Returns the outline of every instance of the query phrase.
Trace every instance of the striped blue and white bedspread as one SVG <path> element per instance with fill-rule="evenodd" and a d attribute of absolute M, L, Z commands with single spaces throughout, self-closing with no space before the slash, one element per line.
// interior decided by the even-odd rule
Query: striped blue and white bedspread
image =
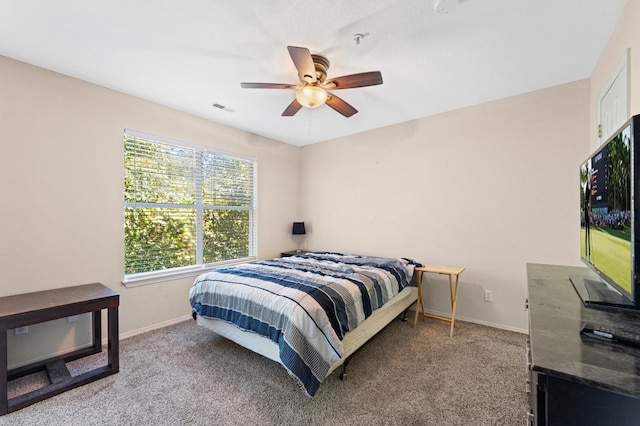
<path fill-rule="evenodd" d="M 408 259 L 393 259 L 324 252 L 313 252 L 302 255 L 255 262 L 217 269 L 201 274 L 195 281 L 190 291 L 190 302 L 194 311 L 203 317 L 220 319 L 234 324 L 242 329 L 265 336 L 278 344 L 281 361 L 290 374 L 298 379 L 308 395 L 313 396 L 333 363 L 343 356 L 342 339 L 345 333 L 353 329 L 410 283 L 416 263 Z"/>

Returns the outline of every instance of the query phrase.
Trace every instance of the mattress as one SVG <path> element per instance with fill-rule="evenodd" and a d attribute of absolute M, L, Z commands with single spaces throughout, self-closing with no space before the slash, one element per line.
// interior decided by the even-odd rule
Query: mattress
<path fill-rule="evenodd" d="M 210 271 L 199 276 L 190 290 L 190 303 L 196 316 L 225 322 L 248 333 L 262 336 L 278 346 L 278 354 L 273 353 L 273 345 L 266 345 L 269 349 L 262 349 L 260 343 L 253 349 L 271 359 L 278 360 L 301 385 L 310 396 L 314 394 L 323 379 L 348 356 L 345 341 L 346 336 L 376 314 L 388 303 L 409 286 L 416 263 L 406 258 L 387 258 L 328 252 L 312 252 L 296 256 L 252 262 Z"/>

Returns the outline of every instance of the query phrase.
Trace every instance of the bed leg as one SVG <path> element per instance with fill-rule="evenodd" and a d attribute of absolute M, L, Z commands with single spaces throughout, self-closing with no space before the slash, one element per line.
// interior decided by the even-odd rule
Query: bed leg
<path fill-rule="evenodd" d="M 348 357 L 345 361 L 342 366 L 342 371 L 339 376 L 341 380 L 346 380 L 347 375 L 346 370 L 347 364 L 350 362 L 351 358 L 352 357 Z"/>
<path fill-rule="evenodd" d="M 401 319 L 402 322 L 407 322 L 408 320 L 407 313 L 409 309 L 410 308 L 408 308 L 404 310 L 402 315 L 403 315 Z"/>

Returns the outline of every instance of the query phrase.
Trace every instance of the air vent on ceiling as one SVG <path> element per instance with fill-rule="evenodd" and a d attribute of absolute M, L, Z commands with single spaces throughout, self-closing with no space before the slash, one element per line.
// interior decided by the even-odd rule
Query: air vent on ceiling
<path fill-rule="evenodd" d="M 232 109 L 218 103 L 214 103 L 210 105 L 216 108 L 220 109 L 227 112 L 234 112 L 236 111 Z"/>

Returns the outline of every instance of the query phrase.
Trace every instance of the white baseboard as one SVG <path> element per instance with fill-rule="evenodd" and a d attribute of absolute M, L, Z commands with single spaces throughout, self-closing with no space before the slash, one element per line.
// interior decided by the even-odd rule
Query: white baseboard
<path fill-rule="evenodd" d="M 466 317 L 457 315 L 456 320 L 473 323 L 486 326 L 520 333 L 525 334 L 529 333 L 529 329 L 523 329 L 502 324 L 494 323 L 473 318 Z M 451 318 L 451 312 L 444 312 L 433 310 L 424 310 L 428 314 L 439 316 L 446 318 Z M 413 315 L 415 315 L 415 309 L 412 309 Z"/>
<path fill-rule="evenodd" d="M 122 340 L 128 338 L 151 331 L 169 326 L 175 324 L 189 320 L 193 320 L 191 315 L 186 315 L 181 317 L 180 317 L 158 323 L 149 326 L 119 334 L 119 339 Z M 102 342 L 103 346 L 107 344 L 109 339 L 103 337 Z"/>
<path fill-rule="evenodd" d="M 154 324 L 149 326 L 119 334 L 120 341 L 121 340 L 151 331 L 189 320 L 193 320 L 191 315 L 186 315 L 181 317 L 180 317 Z M 479 324 L 486 326 L 524 334 L 528 334 L 528 330 L 505 325 L 462 316 L 457 316 L 456 319 L 461 321 Z M 442 312 L 434 310 L 425 310 L 429 314 L 450 318 L 451 314 L 446 312 Z M 107 339 L 103 337 L 102 342 L 103 346 L 107 344 Z M 410 315 L 415 315 L 415 310 L 412 309 L 413 314 L 407 314 Z"/>

